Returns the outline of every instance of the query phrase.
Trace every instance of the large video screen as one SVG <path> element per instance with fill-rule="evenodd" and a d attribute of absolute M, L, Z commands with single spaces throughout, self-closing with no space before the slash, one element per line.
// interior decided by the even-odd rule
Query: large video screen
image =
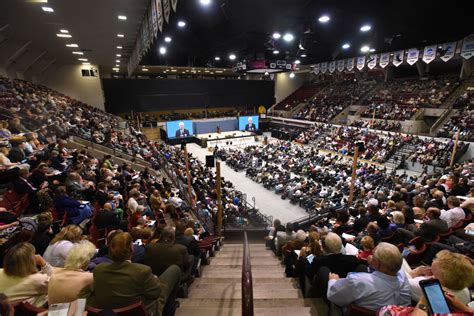
<path fill-rule="evenodd" d="M 259 116 L 257 115 L 255 116 L 243 116 L 239 117 L 239 130 L 252 131 L 257 131 L 259 128 Z"/>
<path fill-rule="evenodd" d="M 193 124 L 191 120 L 182 120 L 178 121 L 171 121 L 166 123 L 166 127 L 167 133 L 168 138 L 183 138 L 192 136 L 194 132 L 193 129 Z"/>

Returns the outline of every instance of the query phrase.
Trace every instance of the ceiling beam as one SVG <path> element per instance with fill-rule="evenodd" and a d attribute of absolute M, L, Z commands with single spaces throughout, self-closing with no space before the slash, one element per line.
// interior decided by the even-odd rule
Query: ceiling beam
<path fill-rule="evenodd" d="M 8 58 L 6 60 L 5 65 L 4 63 L 5 68 L 8 68 L 11 63 L 13 62 L 24 53 L 27 48 L 31 45 L 32 41 L 28 41 L 15 50 L 12 55 Z"/>
<path fill-rule="evenodd" d="M 39 72 L 40 76 L 42 74 L 56 62 L 56 58 L 55 58 L 53 59 L 52 59 L 48 62 L 47 63 Z"/>
<path fill-rule="evenodd" d="M 28 63 L 25 66 L 23 70 L 23 72 L 25 72 L 29 70 L 32 66 L 46 54 L 46 51 L 42 51 Z"/>

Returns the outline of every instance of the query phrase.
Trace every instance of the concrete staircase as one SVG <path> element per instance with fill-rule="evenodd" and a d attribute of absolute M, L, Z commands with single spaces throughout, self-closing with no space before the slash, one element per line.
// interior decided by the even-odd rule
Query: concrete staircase
<path fill-rule="evenodd" d="M 180 308 L 176 311 L 177 316 L 191 315 L 196 316 L 242 316 L 241 299 L 241 282 L 243 251 L 243 244 L 224 244 L 208 266 L 203 266 L 201 278 L 196 278 L 190 287 L 188 298 L 180 300 Z M 297 279 L 285 278 L 284 268 L 279 259 L 270 251 L 266 249 L 264 243 L 260 244 L 250 244 L 250 249 L 253 283 L 254 310 L 256 315 L 274 316 L 293 315 L 309 316 L 326 315 L 325 307 L 318 299 L 305 299 L 297 286 Z"/>

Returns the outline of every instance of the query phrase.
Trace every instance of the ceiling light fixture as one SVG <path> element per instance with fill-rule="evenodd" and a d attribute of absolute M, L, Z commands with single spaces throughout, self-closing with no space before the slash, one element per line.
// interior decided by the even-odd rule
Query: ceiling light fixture
<path fill-rule="evenodd" d="M 342 48 L 345 49 L 349 49 L 350 48 L 350 44 L 348 43 L 346 43 L 342 45 Z"/>
<path fill-rule="evenodd" d="M 281 34 L 277 32 L 273 33 L 272 37 L 275 39 L 279 39 L 281 36 Z"/>
<path fill-rule="evenodd" d="M 90 63 L 88 62 L 83 62 L 82 65 L 90 65 Z"/>
<path fill-rule="evenodd" d="M 118 64 L 116 64 L 115 67 L 120 67 L 120 65 Z"/>
<path fill-rule="evenodd" d="M 146 68 L 142 68 L 142 71 L 146 72 L 150 70 Z"/>
<path fill-rule="evenodd" d="M 370 49 L 370 47 L 366 45 L 362 46 L 360 50 L 361 50 L 361 52 L 365 53 L 369 51 Z"/>
<path fill-rule="evenodd" d="M 294 38 L 294 36 L 290 33 L 286 33 L 283 37 L 283 39 L 287 42 L 289 42 L 293 40 Z"/>
<path fill-rule="evenodd" d="M 302 53 L 300 57 L 303 57 L 304 58 L 308 56 L 304 53 L 303 54 Z"/>
<path fill-rule="evenodd" d="M 159 53 L 162 55 L 165 55 L 167 51 L 168 50 L 164 47 L 160 47 L 159 49 Z"/>
<path fill-rule="evenodd" d="M 234 54 L 230 54 L 229 57 L 230 60 L 235 60 L 236 59 L 236 55 Z"/>
<path fill-rule="evenodd" d="M 278 50 L 274 50 L 273 53 L 273 54 L 277 55 L 275 54 L 279 54 L 279 51 Z"/>
<path fill-rule="evenodd" d="M 68 30 L 64 29 L 60 29 L 60 32 L 63 33 L 69 34 L 68 33 L 70 32 Z"/>
<path fill-rule="evenodd" d="M 113 68 L 114 71 L 119 71 L 119 68 Z"/>
<path fill-rule="evenodd" d="M 118 49 L 122 49 L 124 47 L 120 46 L 115 47 Z"/>
<path fill-rule="evenodd" d="M 177 26 L 182 28 L 186 26 L 186 22 L 185 22 L 181 20 L 182 21 L 178 21 Z"/>
<path fill-rule="evenodd" d="M 290 78 L 294 78 L 295 76 L 295 75 L 292 71 L 289 75 Z"/>
<path fill-rule="evenodd" d="M 79 61 L 82 61 L 87 62 L 89 60 L 85 58 L 78 58 Z"/>
<path fill-rule="evenodd" d="M 117 60 L 114 62 L 119 63 L 120 63 L 120 60 Z"/>
<path fill-rule="evenodd" d="M 207 6 L 208 5 L 211 3 L 211 0 L 200 0 L 201 5 Z"/>
<path fill-rule="evenodd" d="M 220 57 L 216 56 L 214 59 L 217 61 L 220 61 Z"/>
<path fill-rule="evenodd" d="M 371 26 L 369 25 L 363 25 L 360 29 L 360 31 L 365 32 L 369 31 L 371 30 Z"/>
<path fill-rule="evenodd" d="M 46 12 L 54 12 L 54 9 L 50 7 L 42 7 L 42 10 Z"/>
<path fill-rule="evenodd" d="M 330 17 L 326 15 L 322 15 L 324 16 L 319 17 L 318 21 L 322 23 L 327 23 L 330 19 Z"/>
<path fill-rule="evenodd" d="M 172 41 L 172 38 L 167 36 L 168 37 L 165 37 L 164 41 L 168 43 Z"/>
<path fill-rule="evenodd" d="M 375 50 L 376 49 L 372 48 L 368 51 L 371 52 L 375 52 Z"/>
<path fill-rule="evenodd" d="M 121 54 L 116 54 L 116 57 L 121 57 Z"/>
<path fill-rule="evenodd" d="M 84 53 L 80 51 L 75 51 L 73 52 L 72 53 L 72 54 L 77 55 L 83 55 Z"/>
<path fill-rule="evenodd" d="M 123 38 L 125 36 L 122 34 L 117 34 L 117 37 Z"/>
<path fill-rule="evenodd" d="M 118 19 L 121 20 L 127 20 L 127 17 L 123 15 L 118 15 Z"/>
<path fill-rule="evenodd" d="M 73 37 L 69 34 L 57 33 L 56 36 L 58 37 L 65 38 L 69 38 Z"/>
<path fill-rule="evenodd" d="M 66 47 L 75 48 L 79 47 L 78 46 L 77 44 L 66 44 Z"/>
<path fill-rule="evenodd" d="M 301 63 L 301 61 L 299 60 L 295 60 L 295 62 L 293 63 L 297 64 L 297 65 Z"/>

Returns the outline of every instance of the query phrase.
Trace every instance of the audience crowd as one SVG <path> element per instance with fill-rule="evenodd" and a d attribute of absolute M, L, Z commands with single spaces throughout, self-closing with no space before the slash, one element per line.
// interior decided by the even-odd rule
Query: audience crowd
<path fill-rule="evenodd" d="M 474 126 L 474 93 L 470 91 L 467 91 L 459 97 L 455 102 L 453 106 L 454 109 L 457 109 L 457 113 L 450 118 L 443 126 L 438 132 L 438 137 L 454 138 L 457 132 L 459 131 L 459 139 L 467 141 L 474 141 L 474 136 L 473 132 Z"/>

